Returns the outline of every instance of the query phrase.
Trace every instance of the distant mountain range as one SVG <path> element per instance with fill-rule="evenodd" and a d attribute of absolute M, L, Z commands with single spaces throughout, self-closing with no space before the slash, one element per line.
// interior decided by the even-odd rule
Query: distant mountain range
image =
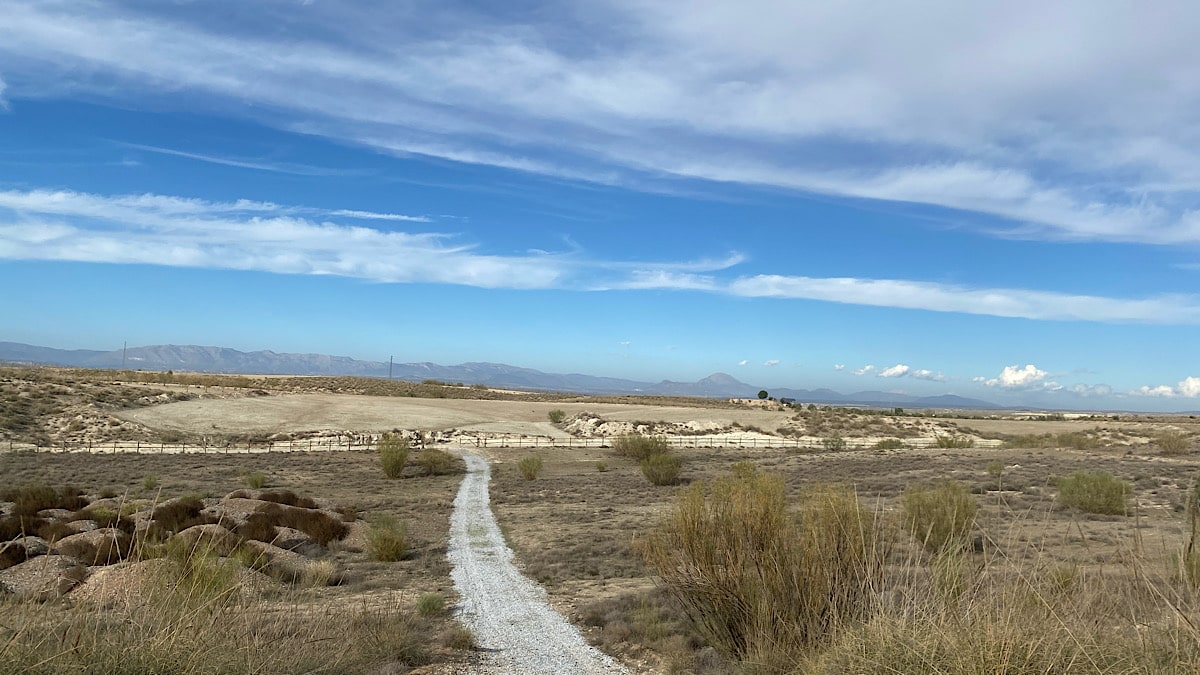
<path fill-rule="evenodd" d="M 296 354 L 267 351 L 244 352 L 227 348 L 189 345 L 161 345 L 129 348 L 123 351 L 65 350 L 0 341 L 0 362 L 55 365 L 93 368 L 252 374 L 388 377 L 389 363 L 318 354 Z M 392 364 L 391 375 L 394 379 L 409 381 L 435 380 L 521 390 L 567 392 L 585 394 L 633 394 L 706 397 L 712 398 L 755 397 L 762 387 L 745 383 L 725 373 L 715 373 L 696 382 L 675 382 L 666 380 L 656 383 L 578 374 L 556 374 L 502 364 L 478 362 L 449 366 L 422 362 Z M 878 391 L 865 391 L 847 395 L 828 389 L 811 390 L 771 388 L 772 397 L 793 399 L 798 402 L 891 407 L 978 409 L 994 409 L 1000 406 L 983 400 L 947 395 L 921 397 Z"/>

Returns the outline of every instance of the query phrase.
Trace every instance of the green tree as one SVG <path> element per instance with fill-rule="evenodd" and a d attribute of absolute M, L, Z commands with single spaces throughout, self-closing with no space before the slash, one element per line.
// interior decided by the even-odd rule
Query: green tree
<path fill-rule="evenodd" d="M 764 390 L 760 390 L 757 395 L 760 400 L 765 400 L 767 399 L 769 395 L 768 391 Z"/>

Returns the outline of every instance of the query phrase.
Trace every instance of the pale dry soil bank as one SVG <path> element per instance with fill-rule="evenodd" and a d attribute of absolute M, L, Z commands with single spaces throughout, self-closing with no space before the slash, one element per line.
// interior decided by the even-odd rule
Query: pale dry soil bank
<path fill-rule="evenodd" d="M 381 432 L 396 428 L 405 429 L 440 430 L 454 429 L 495 433 L 520 433 L 565 438 L 567 434 L 548 422 L 548 412 L 558 409 L 569 415 L 589 411 L 615 421 L 650 420 L 668 422 L 683 422 L 702 419 L 729 424 L 736 423 L 774 429 L 791 417 L 790 412 L 593 403 L 542 402 L 406 398 L 327 394 L 280 394 L 255 398 L 213 399 L 187 401 L 119 412 L 120 417 L 157 429 L 199 434 L 212 433 L 287 433 L 325 429 L 351 430 L 358 432 Z"/>

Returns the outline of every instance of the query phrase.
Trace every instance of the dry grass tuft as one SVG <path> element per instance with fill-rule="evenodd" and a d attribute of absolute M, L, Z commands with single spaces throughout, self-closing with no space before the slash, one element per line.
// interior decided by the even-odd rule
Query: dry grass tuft
<path fill-rule="evenodd" d="M 903 516 L 906 527 L 915 540 L 933 554 L 949 549 L 964 549 L 975 521 L 976 505 L 964 484 L 952 481 L 942 481 L 932 486 L 910 485 L 904 491 L 902 497 Z"/>
<path fill-rule="evenodd" d="M 1107 472 L 1081 470 L 1058 480 L 1058 500 L 1061 504 L 1088 513 L 1111 515 L 1126 515 L 1131 489 L 1129 484 Z"/>
<path fill-rule="evenodd" d="M 387 478 L 395 479 L 401 477 L 410 452 L 410 442 L 407 437 L 395 434 L 385 433 L 377 444 L 377 451 L 379 455 L 382 469 L 384 474 Z"/>
<path fill-rule="evenodd" d="M 408 552 L 407 528 L 405 524 L 390 516 L 378 515 L 371 519 L 367 536 L 368 546 L 368 551 L 372 559 L 383 562 L 395 562 L 404 559 Z"/>
<path fill-rule="evenodd" d="M 519 460 L 517 466 L 525 480 L 530 481 L 536 479 L 542 470 L 544 463 L 540 456 L 530 455 Z"/>
<path fill-rule="evenodd" d="M 879 580 L 885 549 L 873 515 L 863 509 L 854 493 L 846 488 L 820 487 L 807 492 L 799 516 L 789 510 L 781 477 L 739 465 L 733 474 L 692 485 L 679 494 L 673 511 L 641 546 L 643 556 L 683 606 L 704 639 L 729 657 L 767 669 L 788 669 L 805 651 L 831 640 L 842 623 L 870 614 L 870 597 Z"/>

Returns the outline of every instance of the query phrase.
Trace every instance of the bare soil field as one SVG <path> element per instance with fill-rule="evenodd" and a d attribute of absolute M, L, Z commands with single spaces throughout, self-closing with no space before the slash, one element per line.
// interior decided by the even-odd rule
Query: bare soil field
<path fill-rule="evenodd" d="M 522 571 L 549 590 L 551 604 L 584 630 L 586 637 L 635 672 L 728 673 L 746 665 L 697 630 L 673 588 L 644 559 L 644 545 L 690 487 L 708 486 L 745 462 L 782 479 L 789 505 L 828 485 L 848 485 L 889 536 L 888 571 L 872 620 L 843 629 L 787 671 L 825 672 L 997 672 L 981 666 L 1020 651 L 1029 657 L 1006 672 L 1191 672 L 1200 662 L 1200 600 L 1194 592 L 1200 573 L 1183 554 L 1196 527 L 1199 424 L 1187 417 L 1137 416 L 1070 420 L 904 416 L 834 409 L 766 410 L 660 401 L 565 398 L 426 398 L 169 383 L 40 382 L 26 374 L 6 380 L 10 434 L 42 433 L 54 440 L 101 433 L 145 438 L 336 433 L 379 434 L 393 429 L 538 435 L 565 440 L 598 429 L 644 429 L 648 433 L 698 433 L 710 429 L 735 429 L 768 437 L 861 438 L 893 440 L 875 448 L 806 450 L 723 448 L 674 450 L 683 466 L 674 484 L 652 485 L 637 462 L 606 448 L 478 448 L 492 463 L 491 506 Z M 0 452 L 0 487 L 39 483 L 136 496 L 224 495 L 243 486 L 247 472 L 261 471 L 269 485 L 351 506 L 362 516 L 388 515 L 406 522 L 414 552 L 397 563 L 376 562 L 348 550 L 331 553 L 346 574 L 342 585 L 307 590 L 277 607 L 346 608 L 380 604 L 410 608 L 428 593 L 454 599 L 445 556 L 451 506 L 460 476 L 421 476 L 414 466 L 399 480 L 384 479 L 374 453 L 348 452 L 243 455 L 107 455 Z M 944 481 L 960 486 L 975 512 L 964 549 L 949 558 L 924 551 L 905 530 L 905 489 Z M 1104 472 L 1127 485 L 1127 509 L 1115 514 L 1091 513 L 1062 502 L 1062 480 L 1080 471 Z M 476 662 L 471 653 L 436 637 L 427 672 L 470 672 Z M 903 441 L 930 436 L 993 442 L 1001 447 L 910 447 Z M 536 454 L 545 464 L 533 480 L 522 474 L 517 462 Z M 452 629 L 450 615 L 435 616 L 434 633 Z M 388 672 L 403 672 L 414 664 L 392 657 Z M 46 621 L 60 606 L 50 603 L 38 619 Z M 932 655 L 893 670 L 917 653 Z M 563 423 L 548 421 L 555 410 L 563 411 Z"/>

